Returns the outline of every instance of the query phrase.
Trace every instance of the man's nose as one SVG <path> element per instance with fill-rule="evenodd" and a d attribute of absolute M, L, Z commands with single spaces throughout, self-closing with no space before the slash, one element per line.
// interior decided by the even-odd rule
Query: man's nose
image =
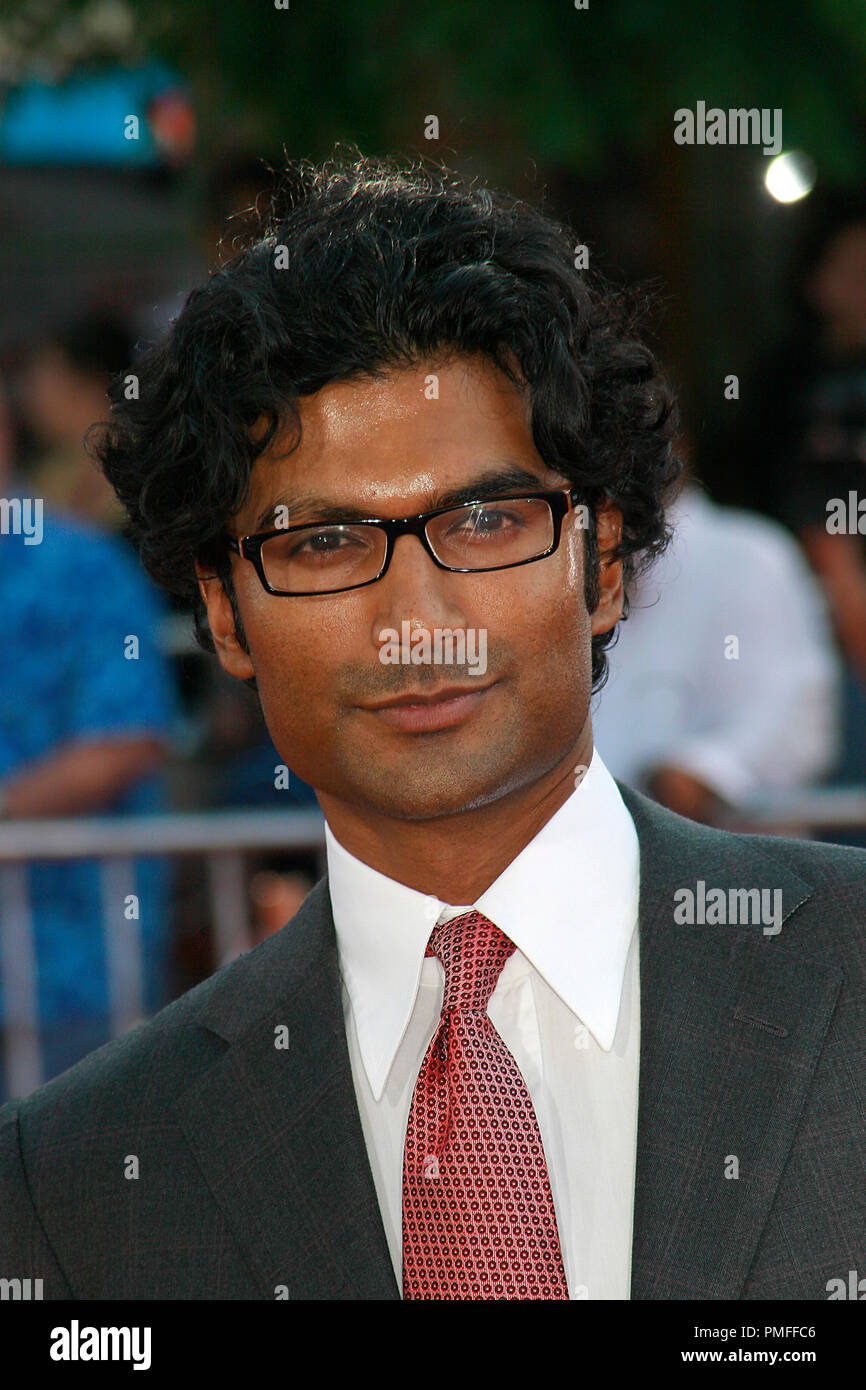
<path fill-rule="evenodd" d="M 442 569 L 433 559 L 418 536 L 404 535 L 397 538 L 389 567 L 384 576 L 370 588 L 371 597 L 375 592 L 374 641 L 379 642 L 378 634 L 384 628 L 399 629 L 402 622 L 407 620 L 427 628 L 465 625 L 459 585 L 468 577 Z"/>

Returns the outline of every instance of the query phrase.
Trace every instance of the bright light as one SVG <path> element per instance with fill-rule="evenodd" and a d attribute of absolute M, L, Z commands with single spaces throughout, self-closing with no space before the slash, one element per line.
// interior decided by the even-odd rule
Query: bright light
<path fill-rule="evenodd" d="M 798 200 L 811 192 L 815 184 L 816 168 L 814 161 L 806 154 L 795 150 L 778 156 L 771 161 L 766 169 L 765 182 L 766 189 L 775 200 L 782 203 L 790 203 Z"/>

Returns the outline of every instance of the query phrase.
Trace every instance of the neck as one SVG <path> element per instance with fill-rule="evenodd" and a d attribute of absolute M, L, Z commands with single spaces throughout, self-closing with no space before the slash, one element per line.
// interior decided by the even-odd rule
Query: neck
<path fill-rule="evenodd" d="M 536 835 L 575 790 L 575 767 L 588 768 L 593 754 L 592 728 L 589 717 L 574 746 L 551 770 L 536 781 L 483 806 L 453 815 L 421 821 L 398 820 L 384 815 L 360 815 L 357 807 L 318 792 L 318 799 L 331 830 L 341 845 L 362 862 L 400 883 L 456 906 L 473 904 Z"/>

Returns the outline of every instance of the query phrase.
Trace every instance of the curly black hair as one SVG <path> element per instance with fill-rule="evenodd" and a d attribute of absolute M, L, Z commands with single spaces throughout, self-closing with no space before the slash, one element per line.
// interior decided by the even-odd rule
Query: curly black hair
<path fill-rule="evenodd" d="M 594 510 L 607 497 L 623 511 L 622 541 L 614 556 L 623 560 L 625 586 L 664 549 L 671 536 L 664 517 L 682 468 L 672 448 L 677 416 L 675 401 L 651 351 L 635 334 L 648 302 L 646 292 L 617 289 L 595 271 L 576 268 L 575 237 L 564 225 L 521 200 L 466 180 L 428 158 L 371 158 L 352 146 L 322 163 L 288 163 L 257 228 L 187 301 L 165 337 L 136 360 L 137 399 L 120 378 L 111 387 L 112 411 L 93 452 L 129 515 L 128 533 L 157 584 L 193 602 L 198 642 L 213 650 L 194 570 L 196 559 L 222 580 L 231 599 L 240 640 L 245 644 L 222 533 L 227 521 L 245 503 L 253 464 L 287 422 L 300 439 L 297 399 L 332 383 L 462 354 L 483 353 L 530 399 L 533 442 L 543 460 L 576 486 L 591 515 L 586 537 L 586 603 L 590 612 L 598 603 L 598 544 Z M 613 629 L 592 639 L 592 690 L 603 686 Z"/>

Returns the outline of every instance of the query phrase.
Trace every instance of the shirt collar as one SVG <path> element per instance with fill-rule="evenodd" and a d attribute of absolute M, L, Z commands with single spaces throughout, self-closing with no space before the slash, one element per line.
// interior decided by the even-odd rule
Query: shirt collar
<path fill-rule="evenodd" d="M 634 824 L 611 775 L 595 749 L 587 772 L 574 792 L 473 905 L 501 929 L 591 1033 L 603 1050 L 610 1051 L 615 1035 L 626 962 L 639 911 L 639 843 Z M 325 825 L 328 879 L 343 980 L 349 995 L 362 1058 L 372 1092 L 379 1099 L 414 1008 L 428 939 L 436 921 L 455 912 L 452 906 L 391 879 L 350 854 Z"/>

